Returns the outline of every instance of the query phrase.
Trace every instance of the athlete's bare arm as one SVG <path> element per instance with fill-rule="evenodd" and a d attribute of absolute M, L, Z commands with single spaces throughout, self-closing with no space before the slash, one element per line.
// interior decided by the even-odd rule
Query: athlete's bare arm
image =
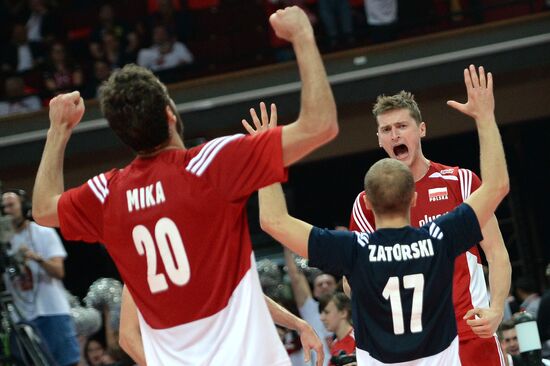
<path fill-rule="evenodd" d="M 298 268 L 294 260 L 292 252 L 285 247 L 284 254 L 285 262 L 288 272 L 290 279 L 294 297 L 297 307 L 301 308 L 309 298 L 312 298 L 312 292 L 306 277 Z"/>
<path fill-rule="evenodd" d="M 310 325 L 302 319 L 296 316 L 280 305 L 267 296 L 264 295 L 265 300 L 273 320 L 275 324 L 295 331 L 299 333 L 304 352 L 304 359 L 307 364 L 311 359 L 311 350 L 314 350 L 317 354 L 316 366 L 320 366 L 323 365 L 324 356 L 323 345 L 318 336 Z"/>
<path fill-rule="evenodd" d="M 478 132 L 480 148 L 480 165 L 482 184 L 465 202 L 471 206 L 475 212 L 481 227 L 485 225 L 493 216 L 496 209 L 509 190 L 509 179 L 503 145 L 494 114 L 493 78 L 491 73 L 485 74 L 483 67 L 479 67 L 479 75 L 475 68 L 472 64 L 468 69 L 464 69 L 464 76 L 468 97 L 468 101 L 464 104 L 449 100 L 448 105 L 475 119 Z"/>
<path fill-rule="evenodd" d="M 48 131 L 44 150 L 37 174 L 33 192 L 33 208 L 32 212 L 34 218 L 38 224 L 51 227 L 59 226 L 57 211 L 57 203 L 64 190 L 63 169 L 63 162 L 66 145 L 71 135 L 73 129 L 81 120 L 85 110 L 84 102 L 78 91 L 70 93 L 58 95 L 49 102 L 49 108 L 50 127 Z"/>
<path fill-rule="evenodd" d="M 465 202 L 471 206 L 476 214 L 484 235 L 487 235 L 481 247 L 487 251 L 493 273 L 490 277 L 490 284 L 497 287 L 491 290 L 493 297 L 490 309 L 471 309 L 463 318 L 469 318 L 476 314 L 481 319 L 469 319 L 468 323 L 476 334 L 482 337 L 488 337 L 492 335 L 502 316 L 504 301 L 510 285 L 510 264 L 494 214 L 496 209 L 509 190 L 509 179 L 502 142 L 494 114 L 493 78 L 489 72 L 486 76 L 483 66 L 479 68 L 479 75 L 473 65 L 463 71 L 468 96 L 468 100 L 464 105 L 450 100 L 448 104 L 461 112 L 474 118 L 478 130 L 480 149 L 480 163 L 482 184 Z M 496 276 L 502 276 L 502 283 L 497 283 L 501 280 Z"/>
<path fill-rule="evenodd" d="M 259 190 L 260 218 L 260 224 L 262 229 L 284 245 L 289 249 L 302 257 L 307 258 L 307 247 L 309 235 L 312 225 L 290 216 L 288 212 L 281 184 L 277 183 Z M 265 104 L 260 103 L 261 118 L 258 117 L 254 109 L 250 110 L 252 120 L 254 127 L 245 120 L 242 120 L 243 125 L 248 132 L 252 135 L 277 127 L 277 110 L 274 104 L 271 105 L 271 114 L 269 117 L 267 111 Z"/>
<path fill-rule="evenodd" d="M 297 120 L 283 128 L 282 140 L 284 165 L 287 166 L 302 158 L 315 149 L 333 139 L 338 133 L 337 113 L 334 99 L 320 54 L 316 44 L 312 26 L 306 14 L 297 5 L 276 11 L 270 18 L 270 22 L 277 36 L 292 43 L 296 57 L 302 82 L 301 103 L 301 109 Z"/>
<path fill-rule="evenodd" d="M 504 314 L 504 304 L 509 292 L 511 281 L 511 266 L 508 253 L 501 234 L 496 217 L 494 215 L 482 229 L 484 239 L 480 244 L 488 263 L 489 275 L 489 284 L 491 297 L 489 309 L 480 309 L 480 317 L 470 324 L 474 333 L 483 338 L 492 337 L 501 321 Z"/>
<path fill-rule="evenodd" d="M 146 366 L 144 350 L 140 331 L 140 327 L 137 313 L 137 309 L 134 301 L 126 286 L 123 287 L 120 315 L 119 334 L 119 345 L 139 366 Z"/>

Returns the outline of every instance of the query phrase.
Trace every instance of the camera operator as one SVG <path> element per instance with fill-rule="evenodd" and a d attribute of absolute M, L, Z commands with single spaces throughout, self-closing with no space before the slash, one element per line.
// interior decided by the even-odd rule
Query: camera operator
<path fill-rule="evenodd" d="M 76 365 L 79 360 L 79 348 L 74 324 L 70 314 L 70 306 L 65 295 L 65 290 L 61 280 L 64 276 L 64 260 L 67 254 L 58 235 L 54 229 L 43 227 L 30 220 L 30 202 L 24 190 L 11 190 L 2 194 L 2 205 L 5 214 L 11 216 L 15 233 L 10 241 L 11 246 L 8 255 L 21 258 L 22 268 L 18 274 L 14 276 L 3 275 L 7 291 L 12 294 L 14 303 L 19 310 L 23 319 L 18 320 L 29 323 L 39 330 L 45 343 L 53 357 L 60 366 Z"/>

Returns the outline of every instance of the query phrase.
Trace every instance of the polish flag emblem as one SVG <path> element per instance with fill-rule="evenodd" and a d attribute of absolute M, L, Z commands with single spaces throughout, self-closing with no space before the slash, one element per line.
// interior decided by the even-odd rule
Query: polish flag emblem
<path fill-rule="evenodd" d="M 448 199 L 448 192 L 446 187 L 441 187 L 443 188 L 437 188 L 429 189 L 428 192 L 429 200 L 430 202 L 435 201 L 439 201 Z"/>

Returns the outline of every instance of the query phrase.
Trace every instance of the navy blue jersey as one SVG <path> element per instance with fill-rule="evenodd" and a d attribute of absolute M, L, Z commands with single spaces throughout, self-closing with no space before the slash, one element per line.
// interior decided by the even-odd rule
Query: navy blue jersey
<path fill-rule="evenodd" d="M 309 265 L 331 273 L 346 276 L 352 289 L 352 312 L 357 348 L 382 363 L 395 363 L 415 360 L 438 354 L 447 349 L 457 336 L 456 324 L 452 300 L 452 280 L 455 258 L 483 239 L 475 212 L 466 204 L 461 204 L 456 209 L 419 228 L 408 227 L 379 229 L 372 233 L 347 232 L 313 228 L 309 238 Z"/>

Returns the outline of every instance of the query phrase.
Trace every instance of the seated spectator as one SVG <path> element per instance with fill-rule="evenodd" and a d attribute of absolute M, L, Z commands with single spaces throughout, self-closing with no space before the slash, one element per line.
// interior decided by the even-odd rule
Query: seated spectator
<path fill-rule="evenodd" d="M 44 0 L 29 0 L 30 13 L 27 19 L 26 24 L 27 34 L 29 41 L 38 43 L 51 44 L 53 40 L 62 37 L 64 33 L 63 24 L 62 20 L 49 8 Z"/>
<path fill-rule="evenodd" d="M 159 71 L 193 63 L 194 57 L 192 54 L 184 44 L 175 40 L 173 36 L 169 33 L 166 27 L 158 25 L 153 29 L 153 45 L 149 48 L 139 50 L 137 63 L 141 66 L 148 68 L 153 71 Z"/>
<path fill-rule="evenodd" d="M 531 313 L 536 319 L 538 315 L 538 310 L 540 303 L 540 297 L 537 291 L 536 285 L 533 280 L 527 277 L 519 277 L 514 283 L 514 285 L 518 300 L 520 301 L 520 311 L 526 311 Z"/>
<path fill-rule="evenodd" d="M 120 43 L 124 44 L 127 34 L 127 29 L 126 25 L 116 19 L 115 11 L 112 5 L 108 3 L 106 3 L 100 6 L 98 14 L 98 20 L 99 24 L 92 30 L 90 37 L 90 43 L 89 48 L 91 56 L 96 59 L 102 58 L 101 51 L 101 44 L 105 33 L 109 32 L 115 36 Z"/>
<path fill-rule="evenodd" d="M 334 334 L 329 346 L 330 350 L 330 366 L 339 365 L 340 363 L 336 361 L 344 356 L 351 356 L 355 355 L 355 342 L 351 314 L 351 302 L 348 296 L 341 292 L 337 292 L 332 295 L 323 297 L 319 302 L 320 317 L 326 329 Z"/>
<path fill-rule="evenodd" d="M 17 76 L 6 78 L 4 87 L 5 89 L 5 99 L 0 102 L 0 116 L 4 116 L 19 113 L 25 113 L 40 110 L 42 106 L 40 98 L 34 95 L 27 95 L 25 91 L 25 87 L 23 79 Z"/>
<path fill-rule="evenodd" d="M 501 323 L 497 331 L 497 334 L 502 350 L 508 355 L 516 356 L 520 354 L 518 341 L 517 334 L 515 328 L 515 323 L 513 319 L 509 319 L 511 320 L 506 320 Z"/>
<path fill-rule="evenodd" d="M 394 40 L 397 35 L 398 9 L 398 0 L 365 0 L 365 9 L 368 28 L 371 38 L 374 43 L 380 43 Z"/>
<path fill-rule="evenodd" d="M 135 62 L 135 55 L 131 53 L 127 54 L 125 49 L 121 45 L 121 41 L 112 30 L 104 32 L 102 37 L 102 41 L 97 51 L 97 55 L 96 60 L 104 60 L 108 62 L 111 69 L 122 68 L 125 64 Z"/>
<path fill-rule="evenodd" d="M 33 69 L 43 61 L 43 52 L 42 45 L 38 43 L 32 43 L 28 41 L 27 34 L 27 29 L 23 23 L 15 23 L 11 30 L 11 39 L 9 43 L 3 47 L 1 58 L 1 71 L 7 73 L 22 73 Z"/>
<path fill-rule="evenodd" d="M 319 16 L 323 24 L 327 38 L 329 48 L 334 48 L 341 42 L 350 45 L 354 43 L 353 28 L 353 22 L 350 4 L 348 1 L 336 0 L 318 0 Z"/>
<path fill-rule="evenodd" d="M 104 365 L 104 362 L 106 354 L 106 348 L 103 342 L 102 342 L 97 338 L 89 338 L 86 343 L 84 347 L 84 358 L 88 366 L 100 366 Z"/>
<path fill-rule="evenodd" d="M 110 65 L 107 61 L 103 60 L 97 60 L 93 62 L 93 75 L 89 78 L 85 84 L 85 87 L 83 91 L 83 98 L 88 99 L 97 98 L 99 95 L 99 89 L 102 83 L 107 80 L 111 73 L 112 69 Z"/>
<path fill-rule="evenodd" d="M 84 77 L 81 69 L 71 58 L 67 53 L 66 49 L 63 43 L 59 42 L 54 42 L 51 47 L 49 57 L 46 63 L 44 71 L 44 82 L 47 89 L 52 95 L 78 90 L 83 86 Z"/>
<path fill-rule="evenodd" d="M 190 22 L 185 12 L 181 8 L 181 3 L 175 2 L 180 5 L 177 9 L 172 0 L 157 0 L 158 8 L 148 16 L 149 24 L 149 28 L 153 30 L 156 25 L 164 25 L 172 35 L 173 33 L 177 39 L 183 42 L 187 40 L 190 33 Z"/>

